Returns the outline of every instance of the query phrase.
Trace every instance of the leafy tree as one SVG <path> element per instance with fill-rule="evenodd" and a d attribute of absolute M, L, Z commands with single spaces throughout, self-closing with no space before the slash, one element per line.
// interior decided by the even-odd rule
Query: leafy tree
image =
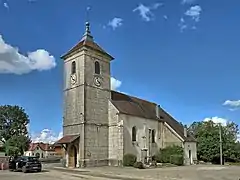
<path fill-rule="evenodd" d="M 31 141 L 28 135 L 27 125 L 29 124 L 29 118 L 24 109 L 18 106 L 14 106 L 7 105 L 3 106 L 0 106 L 0 135 L 1 139 L 0 139 L 4 144 L 5 149 L 8 155 L 23 154 L 23 152 L 27 150 L 29 145 Z"/>
<path fill-rule="evenodd" d="M 221 128 L 222 143 L 223 151 L 223 156 L 227 159 L 237 159 L 238 155 L 238 153 L 236 150 L 237 136 L 239 131 L 238 127 L 239 126 L 232 122 L 228 122 L 226 126 L 221 126 L 211 121 L 207 121 L 209 122 L 194 122 L 188 129 L 189 133 L 195 137 L 197 141 L 198 158 L 201 160 L 210 162 L 219 161 L 220 153 L 220 149 L 219 147 L 220 143 L 219 128 Z"/>

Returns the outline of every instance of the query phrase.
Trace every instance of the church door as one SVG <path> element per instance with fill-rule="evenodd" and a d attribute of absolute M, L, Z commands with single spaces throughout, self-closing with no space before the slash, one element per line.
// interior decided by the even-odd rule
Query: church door
<path fill-rule="evenodd" d="M 192 155 L 191 150 L 189 150 L 189 154 L 190 164 L 193 164 L 192 159 Z"/>
<path fill-rule="evenodd" d="M 69 150 L 69 161 L 68 166 L 70 167 L 75 168 L 77 163 L 77 150 L 75 146 L 73 145 L 72 144 Z"/>

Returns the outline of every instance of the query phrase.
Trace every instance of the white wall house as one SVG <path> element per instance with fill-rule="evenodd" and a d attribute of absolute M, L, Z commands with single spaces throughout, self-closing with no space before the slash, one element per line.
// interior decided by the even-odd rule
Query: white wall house
<path fill-rule="evenodd" d="M 55 152 L 54 147 L 48 144 L 40 143 L 31 143 L 29 147 L 28 151 L 27 151 L 23 154 L 26 156 L 37 156 L 41 158 L 47 158 L 54 157 L 56 153 Z"/>

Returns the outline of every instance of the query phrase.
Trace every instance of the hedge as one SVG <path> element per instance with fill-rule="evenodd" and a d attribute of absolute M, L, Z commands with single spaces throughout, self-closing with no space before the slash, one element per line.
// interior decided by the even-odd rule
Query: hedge
<path fill-rule="evenodd" d="M 135 161 L 136 163 L 137 157 L 135 155 L 131 154 L 125 154 L 123 158 L 123 166 L 134 166 Z"/>
<path fill-rule="evenodd" d="M 171 163 L 177 165 L 183 165 L 183 159 L 184 161 L 183 152 L 183 148 L 179 146 L 173 145 L 174 146 L 169 146 L 163 149 L 159 149 L 161 150 L 153 157 L 153 160 L 157 161 L 159 163 Z"/>

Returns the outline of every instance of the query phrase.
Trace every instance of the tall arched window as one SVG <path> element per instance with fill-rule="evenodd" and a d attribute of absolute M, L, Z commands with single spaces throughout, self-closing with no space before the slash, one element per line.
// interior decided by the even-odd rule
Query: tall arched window
<path fill-rule="evenodd" d="M 72 63 L 71 70 L 71 74 L 75 74 L 76 72 L 76 62 L 74 60 Z"/>
<path fill-rule="evenodd" d="M 95 61 L 95 74 L 100 74 L 100 65 L 98 61 Z"/>
<path fill-rule="evenodd" d="M 137 130 L 135 126 L 132 128 L 132 141 L 136 141 Z"/>
<path fill-rule="evenodd" d="M 154 128 L 152 131 L 152 143 L 155 143 L 155 133 L 156 135 Z"/>

